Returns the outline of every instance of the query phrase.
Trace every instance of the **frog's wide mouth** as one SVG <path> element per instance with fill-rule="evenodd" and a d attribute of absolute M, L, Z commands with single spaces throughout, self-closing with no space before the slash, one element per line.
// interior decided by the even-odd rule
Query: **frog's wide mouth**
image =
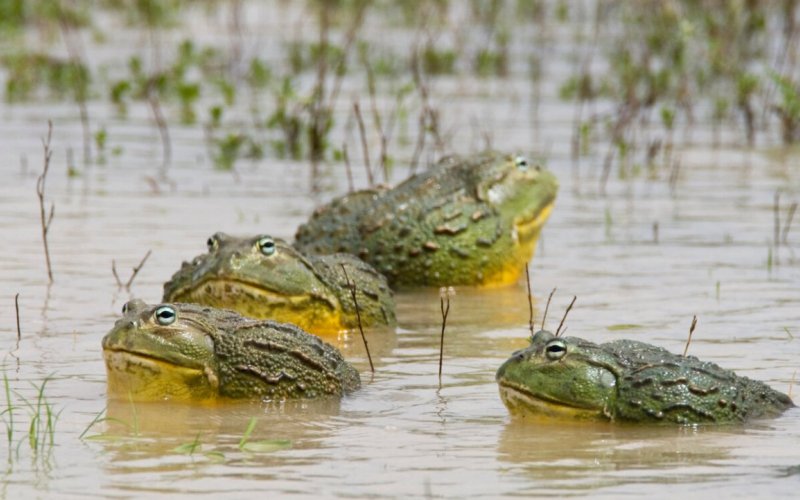
<path fill-rule="evenodd" d="M 291 295 L 275 291 L 263 286 L 263 284 L 251 282 L 245 280 L 214 277 L 210 277 L 184 286 L 169 294 L 169 300 L 176 301 L 207 303 L 210 299 L 222 305 L 233 304 L 245 300 L 255 301 L 266 307 L 273 307 L 298 306 L 312 298 L 310 294 Z"/>
<path fill-rule="evenodd" d="M 596 419 L 604 417 L 602 409 L 589 406 L 582 406 L 560 400 L 540 394 L 536 394 L 525 387 L 502 379 L 498 383 L 501 399 L 511 412 L 525 412 L 549 416 L 566 417 L 584 419 Z"/>
<path fill-rule="evenodd" d="M 519 240 L 524 242 L 536 237 L 548 219 L 554 207 L 555 199 L 554 196 L 529 214 L 525 214 L 515 220 L 515 227 Z"/>
<path fill-rule="evenodd" d="M 196 373 L 203 373 L 205 368 L 203 364 L 184 356 L 176 355 L 171 358 L 154 356 L 154 355 L 114 346 L 103 346 L 103 355 L 109 370 L 120 371 L 130 371 L 131 367 L 135 369 L 140 368 L 155 373 L 166 370 Z"/>

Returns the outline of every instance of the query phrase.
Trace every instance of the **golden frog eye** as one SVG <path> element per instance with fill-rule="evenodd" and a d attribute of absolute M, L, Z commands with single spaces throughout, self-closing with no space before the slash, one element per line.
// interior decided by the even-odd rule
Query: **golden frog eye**
<path fill-rule="evenodd" d="M 554 361 L 558 360 L 564 357 L 567 352 L 567 348 L 566 344 L 563 340 L 559 339 L 553 339 L 545 345 L 545 355 L 549 360 Z"/>
<path fill-rule="evenodd" d="M 523 171 L 527 170 L 529 166 L 528 161 L 524 156 L 516 156 L 514 160 L 516 166 L 519 170 Z"/>
<path fill-rule="evenodd" d="M 267 236 L 263 236 L 257 241 L 256 245 L 260 252 L 266 256 L 270 256 L 274 254 L 276 250 L 276 246 L 274 241 L 271 237 Z"/>
<path fill-rule="evenodd" d="M 167 326 L 173 323 L 176 319 L 176 312 L 174 308 L 167 305 L 156 308 L 154 315 L 158 323 L 163 326 Z"/>

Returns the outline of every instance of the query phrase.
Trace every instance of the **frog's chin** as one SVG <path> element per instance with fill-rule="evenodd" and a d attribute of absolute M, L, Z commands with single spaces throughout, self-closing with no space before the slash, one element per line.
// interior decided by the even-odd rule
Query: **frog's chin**
<path fill-rule="evenodd" d="M 220 308 L 235 309 L 246 316 L 258 319 L 268 319 L 295 324 L 301 328 L 317 335 L 328 335 L 337 334 L 348 329 L 339 304 L 333 296 L 318 294 L 309 294 L 291 295 L 278 293 L 260 285 L 241 280 L 222 279 L 213 277 L 171 293 L 170 300 L 182 302 L 198 303 Z"/>
<path fill-rule="evenodd" d="M 103 353 L 107 370 L 108 391 L 109 397 L 128 398 L 138 401 L 152 401 L 165 400 L 186 401 L 191 400 L 196 401 L 214 399 L 217 394 L 219 382 L 215 374 L 210 370 L 200 365 L 192 366 L 183 366 L 164 359 L 153 357 L 145 354 L 118 349 L 106 348 Z"/>
<path fill-rule="evenodd" d="M 529 414 L 540 416 L 589 420 L 607 420 L 602 409 L 588 407 L 580 407 L 538 394 L 533 393 L 525 388 L 508 382 L 500 381 L 499 386 L 500 398 L 512 414 L 522 415 Z"/>
<path fill-rule="evenodd" d="M 522 216 L 516 220 L 514 225 L 518 241 L 523 244 L 534 245 L 542 228 L 549 217 L 554 206 L 554 201 L 550 200 L 546 205 L 535 211 L 530 217 Z"/>

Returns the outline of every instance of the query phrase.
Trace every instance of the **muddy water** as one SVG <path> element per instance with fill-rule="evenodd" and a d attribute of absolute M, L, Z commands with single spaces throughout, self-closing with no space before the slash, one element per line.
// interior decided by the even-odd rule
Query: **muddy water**
<path fill-rule="evenodd" d="M 800 411 L 742 427 L 663 428 L 517 421 L 509 417 L 497 395 L 493 372 L 510 353 L 526 343 L 528 307 L 524 285 L 489 291 L 459 289 L 452 301 L 441 386 L 437 377 L 440 318 L 437 291 L 406 292 L 398 294 L 398 332 L 369 337 L 377 372 L 371 376 L 363 348 L 356 337 L 332 339 L 361 370 L 364 388 L 339 402 L 294 402 L 278 405 L 249 403 L 214 407 L 166 404 L 139 404 L 107 399 L 100 341 L 130 296 L 157 302 L 162 284 L 183 261 L 203 251 L 206 238 L 219 229 L 236 235 L 263 232 L 288 239 L 317 203 L 347 190 L 341 164 L 327 166 L 324 194 L 309 194 L 307 165 L 271 159 L 239 165 L 237 177 L 211 168 L 199 129 L 175 127 L 169 182 L 158 181 L 159 141 L 143 110 L 121 122 L 99 101 L 91 112 L 108 127 L 110 147 L 121 146 L 122 154 L 81 170 L 78 178 L 66 176 L 67 148 L 79 150 L 81 126 L 69 104 L 2 107 L 0 126 L 0 217 L 4 254 L 0 264 L 0 286 L 5 302 L 0 339 L 6 374 L 17 405 L 11 449 L 3 438 L 3 495 L 9 498 L 172 495 L 245 497 L 255 492 L 306 497 L 428 496 L 469 497 L 574 495 L 619 496 L 791 496 L 798 491 Z M 563 188 L 531 268 L 537 322 L 549 291 L 558 286 L 548 323 L 553 327 L 573 294 L 579 298 L 567 321 L 568 333 L 601 342 L 623 337 L 647 341 L 675 351 L 682 351 L 692 314 L 700 318 L 689 352 L 788 391 L 800 363 L 800 263 L 794 251 L 800 232 L 789 231 L 788 244 L 771 253 L 774 193 L 780 189 L 783 219 L 790 202 L 800 200 L 797 153 L 712 147 L 702 141 L 682 148 L 679 180 L 670 188 L 665 172 L 656 179 L 611 177 L 603 197 L 597 187 L 603 147 L 576 172 L 569 159 L 571 105 L 558 102 L 555 85 L 544 85 L 537 121 L 531 111 L 529 81 L 513 78 L 508 81 L 438 82 L 441 113 L 453 128 L 453 150 L 466 153 L 480 148 L 472 118 L 492 113 L 487 122 L 495 148 L 545 153 Z M 34 184 L 41 167 L 41 143 L 48 117 L 55 122 L 53 166 L 46 193 L 56 208 L 50 238 L 55 283 L 47 285 Z M 21 398 L 32 402 L 46 377 L 45 399 L 59 414 L 52 446 L 34 454 L 26 438 L 31 411 Z M 118 288 L 110 270 L 114 260 L 123 282 L 148 249 L 152 254 L 128 291 Z M 239 443 L 252 416 L 258 419 L 250 440 L 272 442 L 272 451 L 242 451 Z M 13 298 L 19 292 L 22 339 L 17 343 Z M 175 449 L 197 440 L 201 445 L 190 455 Z M 103 410 L 108 417 L 81 435 Z M 398 147 L 398 159 L 409 158 L 411 151 Z"/>

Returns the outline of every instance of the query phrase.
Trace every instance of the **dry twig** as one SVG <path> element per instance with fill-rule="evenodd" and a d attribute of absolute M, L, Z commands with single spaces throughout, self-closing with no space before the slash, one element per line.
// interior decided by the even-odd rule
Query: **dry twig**
<path fill-rule="evenodd" d="M 353 102 L 354 111 L 360 134 L 363 154 L 369 187 L 371 188 L 375 186 L 371 167 L 368 146 L 368 142 L 366 136 L 365 126 L 358 101 Z"/>
<path fill-rule="evenodd" d="M 43 140 L 44 158 L 44 165 L 42 174 L 38 177 L 36 188 L 37 194 L 39 201 L 43 243 L 46 261 L 49 283 L 53 283 L 53 277 L 47 237 L 54 214 L 54 203 L 51 204 L 49 215 L 46 215 L 45 206 L 45 187 L 46 177 L 49 169 L 52 152 L 50 147 L 52 135 L 52 121 L 48 121 L 48 133 L 46 139 Z"/>
<path fill-rule="evenodd" d="M 529 264 L 527 263 L 525 264 L 526 280 L 527 290 L 527 294 L 529 309 L 529 329 L 532 337 L 534 333 L 533 318 L 533 313 L 532 298 L 530 282 L 529 269 Z"/>
<path fill-rule="evenodd" d="M 688 337 L 685 346 L 683 353 L 683 357 L 686 357 L 690 343 L 691 343 L 692 335 L 695 329 L 697 322 L 697 316 L 695 315 L 694 314 L 693 318 L 689 331 Z"/>
<path fill-rule="evenodd" d="M 20 325 L 19 308 L 18 300 L 19 296 L 18 292 L 15 296 L 15 301 L 16 319 L 17 333 L 17 337 L 18 343 L 21 339 L 21 329 Z"/>
<path fill-rule="evenodd" d="M 441 382 L 442 369 L 443 361 L 443 355 L 444 335 L 446 326 L 446 322 L 450 308 L 450 296 L 456 293 L 454 287 L 440 287 L 440 305 L 442 317 L 442 323 L 440 341 L 439 369 L 438 373 L 440 384 Z"/>
<path fill-rule="evenodd" d="M 117 272 L 115 260 L 112 259 L 112 273 L 114 277 L 119 288 L 124 288 L 129 291 L 131 287 L 134 280 L 153 251 L 149 250 L 147 252 L 138 265 L 133 268 L 131 276 L 125 284 L 122 283 Z"/>
<path fill-rule="evenodd" d="M 557 289 L 557 288 L 554 287 L 550 294 L 549 294 L 542 320 L 541 330 L 544 330 L 545 326 L 546 317 L 548 312 L 550 303 L 553 296 Z"/>
<path fill-rule="evenodd" d="M 568 314 L 572 308 L 577 298 L 575 295 L 572 300 L 566 309 L 561 321 L 555 333 L 555 336 L 558 337 L 561 331 L 561 329 Z"/>
<path fill-rule="evenodd" d="M 374 366 L 369 349 L 367 340 L 365 335 L 363 329 L 359 306 L 357 301 L 356 288 L 355 282 L 351 281 L 346 271 L 345 264 L 340 264 L 343 271 L 347 285 L 350 290 L 356 313 L 358 326 L 359 330 L 367 355 L 371 371 L 373 374 L 375 371 Z"/>

